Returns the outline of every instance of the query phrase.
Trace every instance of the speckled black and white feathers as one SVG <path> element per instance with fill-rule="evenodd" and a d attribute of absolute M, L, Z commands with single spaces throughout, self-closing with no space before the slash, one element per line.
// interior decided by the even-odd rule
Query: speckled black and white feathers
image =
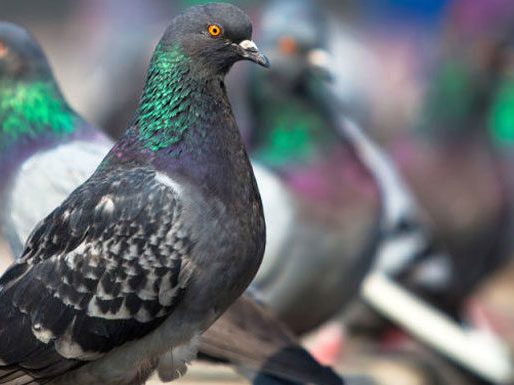
<path fill-rule="evenodd" d="M 143 168 L 118 170 L 108 176 L 100 171 L 76 191 L 35 229 L 28 242 L 21 260 L 10 268 L 0 281 L 2 292 L 0 299 L 0 338 L 3 346 L 0 352 L 0 363 L 34 370 L 35 376 L 44 367 L 43 375 L 57 375 L 62 367 L 60 361 L 66 359 L 87 360 L 96 358 L 122 344 L 146 334 L 162 322 L 180 300 L 192 274 L 192 267 L 188 255 L 193 243 L 180 216 L 181 208 L 176 191 L 156 180 L 156 172 Z"/>

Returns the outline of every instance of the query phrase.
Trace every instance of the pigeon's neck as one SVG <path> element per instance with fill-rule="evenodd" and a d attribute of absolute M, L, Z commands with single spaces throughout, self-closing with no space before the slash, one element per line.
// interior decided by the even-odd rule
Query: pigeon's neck
<path fill-rule="evenodd" d="M 194 126 L 199 117 L 208 82 L 201 80 L 194 76 L 194 64 L 191 59 L 184 54 L 178 45 L 171 49 L 163 50 L 160 43 L 157 47 L 152 59 L 143 93 L 139 104 L 137 122 L 140 142 L 146 148 L 154 152 L 168 148 L 170 153 L 178 154 L 186 132 Z"/>
<path fill-rule="evenodd" d="M 180 48 L 162 50 L 157 46 L 148 74 L 147 80 L 140 103 L 136 122 L 113 152 L 122 161 L 151 162 L 155 168 L 173 175 L 181 175 L 205 187 L 212 192 L 230 198 L 239 195 L 238 199 L 247 194 L 247 185 L 253 184 L 250 166 L 229 102 L 222 75 L 211 76 L 202 67 L 183 54 Z M 234 183 L 225 183 L 232 179 Z"/>
<path fill-rule="evenodd" d="M 72 111 L 64 100 L 58 88 L 53 81 L 39 80 L 41 81 L 13 82 L 5 81 L 0 84 L 0 119 L 2 123 L 0 127 L 0 151 L 24 143 L 36 142 L 41 138 L 56 138 L 71 134 L 74 130 L 74 115 Z"/>
<path fill-rule="evenodd" d="M 316 108 L 313 102 L 305 94 L 294 94 L 280 91 L 275 85 L 266 82 L 255 85 L 253 98 L 256 123 L 258 128 L 254 134 L 252 143 L 253 157 L 263 164 L 276 169 L 303 167 L 324 158 L 337 141 L 334 134 L 330 129 L 330 119 L 321 110 Z"/>
<path fill-rule="evenodd" d="M 3 178 L 0 182 L 0 192 L 8 185 L 11 177 L 27 159 L 39 152 L 49 150 L 63 143 L 74 140 L 103 140 L 98 132 L 77 116 L 64 100 L 57 86 L 53 80 L 0 82 L 0 174 Z"/>

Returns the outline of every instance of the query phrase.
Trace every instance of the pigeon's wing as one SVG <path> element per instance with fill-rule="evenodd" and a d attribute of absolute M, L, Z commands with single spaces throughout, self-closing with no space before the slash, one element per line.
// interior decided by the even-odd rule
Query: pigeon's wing
<path fill-rule="evenodd" d="M 73 141 L 37 154 L 29 158 L 22 166 L 19 173 L 15 177 L 11 186 L 7 202 L 8 212 L 4 226 L 6 237 L 14 257 L 19 257 L 23 249 L 23 245 L 32 230 L 40 220 L 46 217 L 53 209 L 61 204 L 70 194 L 74 190 L 91 176 L 97 167 L 108 152 L 110 147 L 110 142 L 106 139 L 97 142 L 79 141 Z"/>
<path fill-rule="evenodd" d="M 304 349 L 300 346 L 293 334 L 263 305 L 259 304 L 246 293 L 236 301 L 201 337 L 200 357 L 222 362 L 229 362 L 239 367 L 242 372 L 249 377 L 264 376 L 271 376 L 282 380 L 321 385 L 340 385 L 344 382 L 330 368 L 322 366 Z"/>
<path fill-rule="evenodd" d="M 9 383 L 9 378 L 28 374 L 35 378 L 52 378 L 88 360 L 93 360 L 129 341 L 140 338 L 157 327 L 181 300 L 193 271 L 188 255 L 193 244 L 181 219 L 182 208 L 178 194 L 160 174 L 144 168 L 119 169 L 115 172 L 102 171 L 102 164 L 96 173 L 38 225 L 27 242 L 23 256 L 0 278 L 0 383 Z"/>

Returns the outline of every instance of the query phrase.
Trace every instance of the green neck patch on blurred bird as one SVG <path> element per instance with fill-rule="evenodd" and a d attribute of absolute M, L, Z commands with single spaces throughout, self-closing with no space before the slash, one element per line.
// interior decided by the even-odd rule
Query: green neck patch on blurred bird
<path fill-rule="evenodd" d="M 510 79 L 502 84 L 494 100 L 489 118 L 489 127 L 493 138 L 498 145 L 514 145 L 514 79 Z"/>
<path fill-rule="evenodd" d="M 181 141 L 185 131 L 190 127 L 194 120 L 196 115 L 189 111 L 193 101 L 193 96 L 197 88 L 190 76 L 190 60 L 178 46 L 166 50 L 162 48 L 160 43 L 157 47 L 148 70 L 147 81 L 140 101 L 138 122 L 139 128 L 139 137 L 146 148 L 155 151 L 169 147 Z"/>
<path fill-rule="evenodd" d="M 34 138 L 41 134 L 50 133 L 61 135 L 70 134 L 74 129 L 72 112 L 62 98 L 59 91 L 53 82 L 27 82 L 5 82 L 0 85 L 0 148 L 22 137 Z"/>
<path fill-rule="evenodd" d="M 330 131 L 321 113 L 314 111 L 312 107 L 295 98 L 289 98 L 287 103 L 282 103 L 277 100 L 267 103 L 262 103 L 259 111 L 259 129 L 256 133 L 254 158 L 271 167 L 279 167 L 291 164 L 307 164 L 321 156 L 325 156 L 327 151 L 334 142 L 330 136 Z"/>

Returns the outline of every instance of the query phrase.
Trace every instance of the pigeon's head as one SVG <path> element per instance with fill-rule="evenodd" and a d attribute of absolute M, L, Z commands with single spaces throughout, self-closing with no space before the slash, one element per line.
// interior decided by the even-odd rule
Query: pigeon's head
<path fill-rule="evenodd" d="M 259 50 L 252 40 L 252 25 L 248 16 L 236 6 L 222 3 L 212 3 L 206 5 L 191 7 L 175 18 L 165 33 L 160 43 L 160 49 L 169 51 L 179 49 L 197 69 L 209 75 L 225 74 L 235 62 L 242 60 L 249 60 L 265 67 L 269 67 L 269 61 Z"/>
<path fill-rule="evenodd" d="M 6 22 L 0 22 L 0 80 L 8 80 L 39 79 L 49 77 L 51 73 L 47 60 L 40 46 L 30 34 L 24 29 L 12 23 Z"/>
<path fill-rule="evenodd" d="M 264 10 L 262 20 L 262 35 L 263 47 L 268 52 L 273 65 L 272 71 L 268 74 L 275 84 L 294 87 L 301 83 L 314 77 L 326 80 L 329 76 L 330 56 L 326 50 L 327 31 L 326 20 L 319 6 L 308 0 L 274 0 Z"/>

